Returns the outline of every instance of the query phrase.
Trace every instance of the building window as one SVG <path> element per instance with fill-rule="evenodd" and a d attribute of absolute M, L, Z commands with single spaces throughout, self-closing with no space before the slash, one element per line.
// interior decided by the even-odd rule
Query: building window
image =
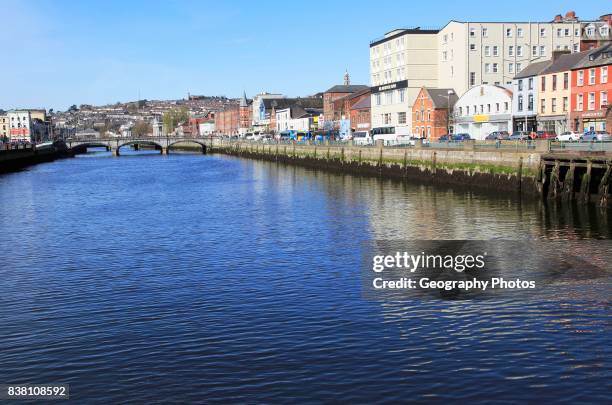
<path fill-rule="evenodd" d="M 523 29 L 521 28 L 517 28 L 517 37 L 522 38 L 523 36 Z"/>
<path fill-rule="evenodd" d="M 609 35 L 609 28 L 607 26 L 603 26 L 600 28 L 600 32 L 601 36 L 606 37 Z"/>
<path fill-rule="evenodd" d="M 504 102 L 504 110 L 506 113 L 509 109 L 509 104 L 508 102 Z"/>
<path fill-rule="evenodd" d="M 588 94 L 588 109 L 590 110 L 594 110 L 595 108 L 595 93 L 592 92 Z"/>
<path fill-rule="evenodd" d="M 378 106 L 382 105 L 381 104 L 381 94 L 379 93 L 378 92 L 375 96 L 375 104 Z"/>
<path fill-rule="evenodd" d="M 529 90 L 533 90 L 533 86 L 534 80 L 533 78 L 529 78 L 528 81 L 528 88 Z"/>
<path fill-rule="evenodd" d="M 602 84 L 606 84 L 608 81 L 608 67 L 606 66 L 602 67 L 601 68 L 601 80 L 600 80 Z"/>
<path fill-rule="evenodd" d="M 482 36 L 484 37 L 488 37 L 488 29 L 486 28 L 482 28 Z"/>
<path fill-rule="evenodd" d="M 578 94 L 577 97 L 577 110 L 579 111 L 583 111 L 583 94 Z"/>
<path fill-rule="evenodd" d="M 499 54 L 498 46 L 493 46 L 493 56 L 498 56 Z"/>
<path fill-rule="evenodd" d="M 470 72 L 470 85 L 473 86 L 475 85 L 476 81 L 476 76 L 475 72 Z"/>
<path fill-rule="evenodd" d="M 516 63 L 516 73 L 519 73 L 522 69 L 522 64 L 520 63 Z"/>
<path fill-rule="evenodd" d="M 579 86 L 583 86 L 584 84 L 584 72 L 583 70 L 579 70 L 577 74 L 578 76 L 577 81 L 577 85 Z"/>
<path fill-rule="evenodd" d="M 541 91 L 545 91 L 546 89 L 546 77 L 544 76 L 542 76 L 541 81 Z"/>
<path fill-rule="evenodd" d="M 565 72 L 564 75 L 564 83 L 563 87 L 565 91 L 566 90 L 569 88 L 569 72 Z"/>
<path fill-rule="evenodd" d="M 463 108 L 461 107 L 459 107 L 459 116 L 463 115 Z"/>
<path fill-rule="evenodd" d="M 474 44 L 470 44 L 470 49 L 471 51 L 475 51 L 476 49 L 476 45 Z"/>
<path fill-rule="evenodd" d="M 518 90 L 521 91 L 523 90 L 523 81 L 524 80 L 520 79 L 518 81 Z"/>
<path fill-rule="evenodd" d="M 563 30 L 560 28 L 558 28 L 557 31 L 557 37 L 561 37 L 562 35 Z"/>
<path fill-rule="evenodd" d="M 448 42 L 448 35 L 446 34 L 444 35 L 443 36 L 443 43 L 447 44 L 446 43 Z"/>
<path fill-rule="evenodd" d="M 523 55 L 523 47 L 521 46 L 517 46 L 517 55 L 518 57 L 522 57 Z"/>
<path fill-rule="evenodd" d="M 541 28 L 540 31 L 540 37 L 546 37 L 546 30 L 545 28 Z"/>
<path fill-rule="evenodd" d="M 523 111 L 523 97 L 524 96 L 520 95 L 518 97 L 518 111 Z"/>
<path fill-rule="evenodd" d="M 393 104 L 393 92 L 391 91 L 387 91 L 389 92 L 385 92 L 385 102 L 387 105 L 392 104 Z"/>
<path fill-rule="evenodd" d="M 493 73 L 497 73 L 498 71 L 498 65 L 497 63 L 493 63 L 492 68 Z"/>
<path fill-rule="evenodd" d="M 485 73 L 490 73 L 490 65 L 489 63 L 485 63 L 484 67 Z"/>
<path fill-rule="evenodd" d="M 415 119 L 418 123 L 420 120 L 420 112 L 418 111 L 416 111 L 415 116 L 416 118 Z"/>
<path fill-rule="evenodd" d="M 475 32 L 476 32 L 474 28 L 471 28 L 470 31 L 470 37 L 475 37 Z"/>
<path fill-rule="evenodd" d="M 466 115 L 470 115 L 470 110 L 469 106 L 466 106 Z"/>
<path fill-rule="evenodd" d="M 514 56 L 514 45 L 513 47 L 512 45 L 508 47 L 508 55 L 510 56 Z"/>
<path fill-rule="evenodd" d="M 484 51 L 485 56 L 488 56 L 486 57 L 490 56 L 490 46 L 485 46 Z"/>
<path fill-rule="evenodd" d="M 528 109 L 529 111 L 533 111 L 534 105 L 534 98 L 532 94 L 529 94 L 528 99 Z"/>
<path fill-rule="evenodd" d="M 507 28 L 506 31 L 506 37 L 512 37 L 512 35 L 513 33 L 511 28 Z"/>
<path fill-rule="evenodd" d="M 398 89 L 399 97 L 399 102 L 401 103 L 405 102 L 405 89 L 400 89 L 399 91 Z"/>
<path fill-rule="evenodd" d="M 481 114 L 484 113 L 484 107 L 481 103 L 480 108 L 480 112 Z"/>
<path fill-rule="evenodd" d="M 575 36 L 580 36 L 580 28 L 575 28 Z"/>
<path fill-rule="evenodd" d="M 498 103 L 496 103 L 496 112 L 500 112 L 500 104 Z"/>
<path fill-rule="evenodd" d="M 541 47 L 540 45 L 540 56 L 545 56 L 546 52 L 546 47 L 542 45 Z"/>
<path fill-rule="evenodd" d="M 568 97 L 563 97 L 563 112 L 567 112 L 568 110 L 569 104 Z"/>
<path fill-rule="evenodd" d="M 385 125 L 388 125 L 392 123 L 391 119 L 391 115 L 390 113 L 386 113 L 384 114 L 383 115 L 383 121 Z"/>
<path fill-rule="evenodd" d="M 590 69 L 589 70 L 589 85 L 595 85 L 596 69 L 592 68 Z"/>
<path fill-rule="evenodd" d="M 567 27 L 564 31 L 564 36 L 568 37 L 569 35 L 570 37 L 570 31 Z"/>
<path fill-rule="evenodd" d="M 575 53 L 579 52 L 579 44 L 577 43 L 573 45 L 573 52 Z"/>
<path fill-rule="evenodd" d="M 591 27 L 589 27 L 588 29 L 587 27 L 586 34 L 588 37 L 592 37 L 594 34 L 594 29 Z"/>
<path fill-rule="evenodd" d="M 398 124 L 406 124 L 406 112 L 398 112 Z"/>
<path fill-rule="evenodd" d="M 487 113 L 491 113 L 491 104 L 487 104 Z"/>
<path fill-rule="evenodd" d="M 552 91 L 556 91 L 557 89 L 557 76 L 556 74 L 552 76 Z"/>
<path fill-rule="evenodd" d="M 513 63 L 509 63 L 508 68 L 508 72 L 510 73 L 514 73 L 514 65 Z"/>
<path fill-rule="evenodd" d="M 538 54 L 538 50 L 537 46 L 533 46 L 532 49 L 532 56 L 536 57 Z"/>
<path fill-rule="evenodd" d="M 442 53 L 442 57 L 443 61 L 447 61 L 447 51 L 443 51 Z"/>
<path fill-rule="evenodd" d="M 607 91 L 602 91 L 600 94 L 600 108 L 602 108 L 606 107 L 608 103 L 607 102 Z"/>
<path fill-rule="evenodd" d="M 554 113 L 556 112 L 557 103 L 557 99 L 556 98 L 552 98 L 551 108 L 551 112 Z"/>
<path fill-rule="evenodd" d="M 540 111 L 542 114 L 545 113 L 545 108 L 546 102 L 545 104 L 545 99 L 541 99 L 541 111 Z"/>

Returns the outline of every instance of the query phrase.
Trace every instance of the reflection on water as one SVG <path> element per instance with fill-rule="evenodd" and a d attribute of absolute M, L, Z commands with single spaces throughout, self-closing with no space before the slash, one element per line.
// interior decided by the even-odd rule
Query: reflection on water
<path fill-rule="evenodd" d="M 575 241 L 566 248 L 580 257 L 582 239 L 610 239 L 609 210 L 580 206 L 551 206 L 507 197 L 311 171 L 301 168 L 219 156 L 138 154 L 130 157 L 128 149 L 117 159 L 104 152 L 32 167 L 22 172 L 0 176 L 0 200 L 5 214 L 0 217 L 4 264 L 0 268 L 0 381 L 15 383 L 70 382 L 72 396 L 86 402 L 148 402 L 153 400 L 266 402 L 304 398 L 319 401 L 367 401 L 531 399 L 603 402 L 609 399 L 610 351 L 609 265 L 603 258 L 591 257 L 605 271 L 597 277 L 577 277 L 552 284 L 546 293 L 523 299 L 518 295 L 463 301 L 410 298 L 398 301 L 363 299 L 361 288 L 362 243 L 376 240 L 471 239 L 533 241 L 534 252 L 547 239 Z"/>

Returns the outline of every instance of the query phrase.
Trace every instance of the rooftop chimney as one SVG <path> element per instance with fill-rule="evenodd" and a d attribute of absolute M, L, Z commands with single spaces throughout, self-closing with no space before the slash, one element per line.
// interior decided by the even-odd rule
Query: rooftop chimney
<path fill-rule="evenodd" d="M 552 60 L 555 61 L 561 56 L 566 54 L 570 54 L 572 52 L 569 50 L 554 50 L 552 54 Z"/>
<path fill-rule="evenodd" d="M 559 14 L 555 16 L 553 22 L 562 22 L 563 18 L 561 14 Z"/>

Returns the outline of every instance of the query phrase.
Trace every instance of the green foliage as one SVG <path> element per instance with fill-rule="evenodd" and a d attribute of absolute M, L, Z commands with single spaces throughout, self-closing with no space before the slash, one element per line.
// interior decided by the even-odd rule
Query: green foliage
<path fill-rule="evenodd" d="M 183 107 L 169 110 L 163 114 L 163 122 L 164 130 L 166 134 L 170 133 L 175 130 L 178 125 L 183 122 L 187 122 L 189 118 L 189 112 L 187 108 Z"/>
<path fill-rule="evenodd" d="M 137 121 L 134 125 L 131 131 L 132 132 L 132 136 L 137 137 L 147 136 L 153 132 L 152 126 L 150 124 L 146 122 L 141 120 L 142 121 Z"/>

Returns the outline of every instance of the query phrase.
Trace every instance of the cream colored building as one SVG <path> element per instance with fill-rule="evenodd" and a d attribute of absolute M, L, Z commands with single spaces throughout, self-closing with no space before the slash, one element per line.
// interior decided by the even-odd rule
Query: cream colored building
<path fill-rule="evenodd" d="M 538 129 L 554 132 L 560 134 L 569 130 L 570 99 L 572 82 L 571 74 L 571 70 L 588 52 L 575 53 L 562 55 L 554 54 L 552 63 L 537 76 L 536 85 L 538 88 L 537 110 L 538 114 L 537 119 Z"/>
<path fill-rule="evenodd" d="M 10 126 L 7 114 L 0 114 L 0 142 L 5 139 L 9 138 L 9 128 Z"/>
<path fill-rule="evenodd" d="M 396 127 L 396 133 L 412 133 L 411 113 L 413 104 L 422 86 L 438 88 L 437 71 L 437 30 L 405 29 L 399 29 L 387 33 L 384 37 L 374 41 L 370 45 L 370 79 L 372 88 L 371 103 L 371 128 L 382 127 Z"/>
<path fill-rule="evenodd" d="M 566 50 L 572 52 L 580 52 L 581 24 L 576 18 L 568 20 L 563 19 L 558 22 L 465 22 L 451 21 L 438 33 L 438 86 L 453 88 L 461 95 L 474 86 L 482 84 L 499 85 L 511 88 L 513 77 L 530 64 L 551 59 L 553 50 Z"/>

